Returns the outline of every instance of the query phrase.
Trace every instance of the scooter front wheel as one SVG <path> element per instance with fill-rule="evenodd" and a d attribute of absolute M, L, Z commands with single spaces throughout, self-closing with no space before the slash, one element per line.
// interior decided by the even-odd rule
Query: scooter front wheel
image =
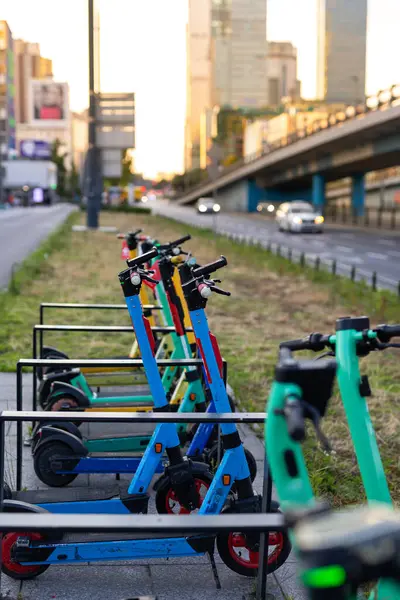
<path fill-rule="evenodd" d="M 157 512 L 160 514 L 190 514 L 190 511 L 186 507 L 182 506 L 172 486 L 170 479 L 168 477 L 163 484 L 158 488 L 155 499 Z M 200 508 L 210 486 L 212 479 L 211 474 L 207 475 L 207 473 L 201 473 L 197 474 L 194 474 L 194 482 L 199 498 L 199 504 L 195 510 Z"/>
<path fill-rule="evenodd" d="M 38 542 L 42 541 L 44 542 L 49 541 L 49 537 L 39 532 L 11 532 L 3 534 L 1 543 L 2 545 L 2 564 L 1 568 L 3 573 L 9 577 L 16 580 L 24 580 L 33 579 L 48 569 L 50 565 L 24 565 L 15 561 L 13 557 L 13 549 L 19 537 L 24 537 L 32 541 Z M 19 506 L 15 508 L 4 506 L 4 512 L 47 512 L 43 509 L 38 511 L 37 507 L 34 511 Z"/>
<path fill-rule="evenodd" d="M 224 532 L 217 535 L 217 549 L 219 554 L 225 565 L 233 571 L 241 575 L 249 577 L 255 577 L 258 571 L 259 557 L 259 535 L 254 541 L 254 533 L 251 537 L 242 532 Z M 291 551 L 291 544 L 288 535 L 286 531 L 270 531 L 269 536 L 268 570 L 269 574 L 275 571 L 285 563 Z M 271 507 L 271 513 L 275 513 L 280 512 L 275 502 Z M 229 507 L 222 512 L 225 514 L 235 512 L 234 507 Z"/>
<path fill-rule="evenodd" d="M 215 443 L 210 449 L 205 452 L 206 460 L 209 465 L 212 472 L 215 472 L 219 465 L 218 458 L 218 443 Z M 253 482 L 257 474 L 257 463 L 252 453 L 248 449 L 244 448 L 246 458 L 250 473 L 251 481 Z M 221 446 L 220 459 L 221 460 L 225 450 Z"/>

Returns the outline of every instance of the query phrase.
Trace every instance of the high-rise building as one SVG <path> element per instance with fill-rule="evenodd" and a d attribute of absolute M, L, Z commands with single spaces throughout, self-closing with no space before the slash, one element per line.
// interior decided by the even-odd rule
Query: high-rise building
<path fill-rule="evenodd" d="M 25 42 L 24 40 L 19 39 L 14 41 L 15 63 L 16 102 L 16 119 L 17 123 L 27 123 L 29 120 L 30 83 L 31 79 L 41 79 L 52 78 L 52 60 L 44 58 L 40 55 L 40 46 L 36 43 Z"/>
<path fill-rule="evenodd" d="M 71 115 L 71 147 L 72 161 L 75 168 L 82 178 L 84 171 L 85 158 L 88 148 L 88 113 L 87 109 L 80 113 L 72 112 Z"/>
<path fill-rule="evenodd" d="M 187 111 L 185 135 L 185 170 L 197 168 L 204 164 L 205 144 L 200 149 L 201 123 L 203 118 L 203 132 L 210 128 L 204 121 L 206 108 L 212 110 L 216 107 L 247 108 L 259 108 L 267 105 L 266 43 L 266 0 L 194 0 L 189 0 L 189 16 L 187 30 Z"/>
<path fill-rule="evenodd" d="M 211 26 L 211 0 L 189 0 L 189 10 L 187 30 L 187 101 L 185 135 L 185 170 L 189 170 L 200 166 L 200 119 L 204 108 L 210 106 L 210 48 Z"/>
<path fill-rule="evenodd" d="M 208 164 L 208 153 L 212 145 L 212 139 L 217 136 L 218 129 L 217 120 L 219 109 L 216 105 L 213 109 L 205 108 L 202 113 L 200 119 L 200 168 L 203 169 L 207 168 Z"/>
<path fill-rule="evenodd" d="M 366 45 L 367 15 L 367 0 L 318 0 L 318 59 L 317 92 L 319 98 L 331 103 L 342 102 L 350 104 L 361 103 L 365 97 Z"/>
<path fill-rule="evenodd" d="M 266 0 L 212 0 L 211 47 L 212 70 L 211 93 L 211 99 L 212 105 L 229 106 L 233 108 L 258 107 L 267 106 L 267 96 L 266 57 L 267 50 L 266 33 Z"/>
<path fill-rule="evenodd" d="M 268 106 L 275 106 L 280 104 L 283 98 L 289 98 L 293 101 L 300 99 L 300 82 L 297 78 L 297 49 L 289 42 L 268 42 L 267 59 L 267 76 Z"/>
<path fill-rule="evenodd" d="M 15 126 L 14 103 L 14 95 L 15 91 L 14 84 L 14 54 L 12 34 L 6 21 L 2 20 L 0 23 L 0 152 L 1 156 L 7 158 L 11 151 L 15 150 Z"/>

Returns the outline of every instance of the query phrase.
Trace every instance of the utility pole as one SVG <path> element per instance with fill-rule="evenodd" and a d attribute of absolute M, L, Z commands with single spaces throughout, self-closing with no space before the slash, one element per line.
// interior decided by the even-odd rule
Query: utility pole
<path fill-rule="evenodd" d="M 88 28 L 89 50 L 89 108 L 88 131 L 88 152 L 87 161 L 88 165 L 87 188 L 87 227 L 93 229 L 97 229 L 99 224 L 99 216 L 100 202 L 98 197 L 97 172 L 96 166 L 98 162 L 97 158 L 96 135 L 96 108 L 94 50 L 94 0 L 88 0 Z"/>

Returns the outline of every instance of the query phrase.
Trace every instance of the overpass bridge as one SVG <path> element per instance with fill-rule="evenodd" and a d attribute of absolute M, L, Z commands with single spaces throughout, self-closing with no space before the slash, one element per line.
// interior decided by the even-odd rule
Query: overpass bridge
<path fill-rule="evenodd" d="M 322 211 L 325 203 L 325 183 L 351 176 L 351 198 L 354 215 L 361 216 L 364 211 L 365 189 L 365 176 L 367 172 L 400 165 L 400 84 L 367 99 L 363 106 L 349 107 L 343 112 L 331 115 L 326 119 L 316 122 L 307 130 L 299 131 L 283 139 L 263 153 L 244 158 L 230 168 L 224 169 L 216 179 L 207 181 L 186 191 L 178 199 L 178 204 L 194 204 L 199 197 L 216 194 L 222 207 L 230 210 L 254 212 L 260 201 L 282 202 L 301 198 L 311 202 Z"/>

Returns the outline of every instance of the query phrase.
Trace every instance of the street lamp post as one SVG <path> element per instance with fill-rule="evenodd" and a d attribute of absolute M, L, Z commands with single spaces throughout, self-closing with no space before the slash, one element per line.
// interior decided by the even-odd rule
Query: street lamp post
<path fill-rule="evenodd" d="M 97 151 L 96 144 L 96 106 L 95 83 L 94 52 L 94 9 L 93 0 L 88 0 L 88 28 L 89 50 L 89 102 L 88 135 L 88 154 L 87 158 L 88 168 L 87 187 L 88 191 L 87 196 L 87 227 L 93 229 L 97 229 L 99 224 L 99 216 L 98 216 L 100 204 L 98 200 L 98 192 L 96 168 L 96 155 Z"/>

